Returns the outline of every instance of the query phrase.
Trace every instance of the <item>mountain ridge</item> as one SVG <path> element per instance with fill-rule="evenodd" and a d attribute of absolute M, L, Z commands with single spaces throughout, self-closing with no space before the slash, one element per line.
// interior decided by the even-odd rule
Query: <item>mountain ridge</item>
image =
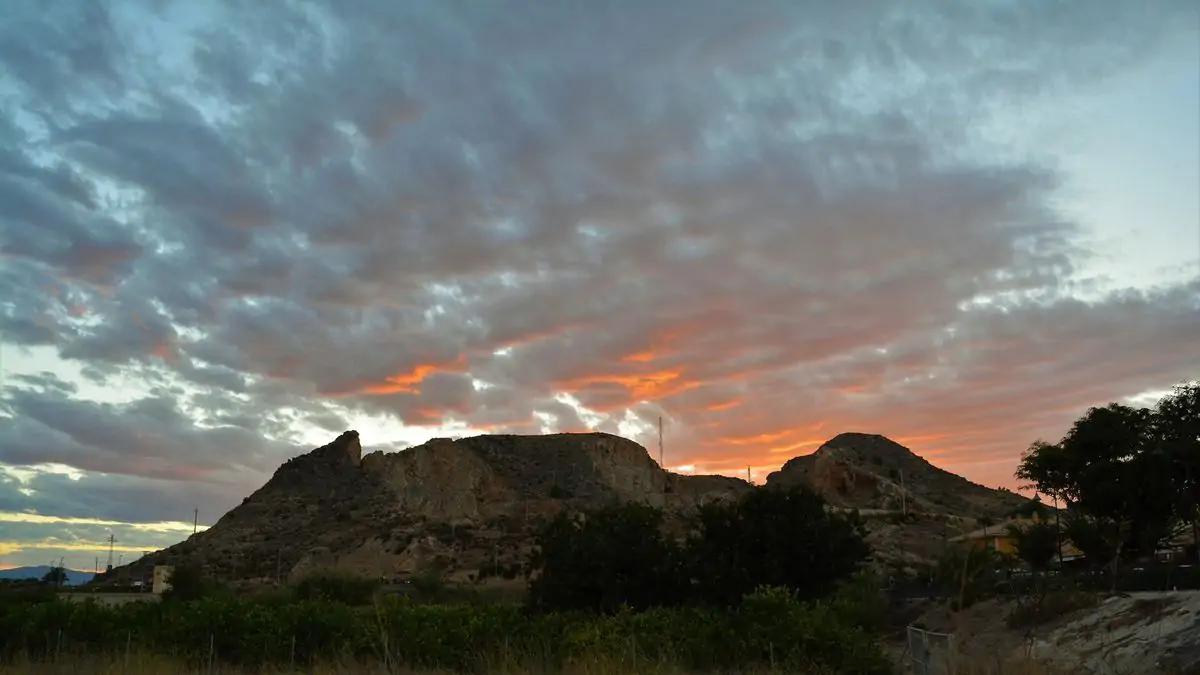
<path fill-rule="evenodd" d="M 597 432 L 530 436 L 484 435 L 457 439 L 437 438 L 401 452 L 364 454 L 358 433 L 350 430 L 325 445 L 285 461 L 266 482 L 206 530 L 106 574 L 98 583 L 125 583 L 148 578 L 154 564 L 196 564 L 217 578 L 250 583 L 281 583 L 322 567 L 387 578 L 408 577 L 433 570 L 452 580 L 470 582 L 490 578 L 523 579 L 522 567 L 539 527 L 560 511 L 580 511 L 635 501 L 658 507 L 677 520 L 708 501 L 733 498 L 754 488 L 746 481 L 725 476 L 681 475 L 662 469 L 643 446 L 622 437 Z M 881 435 L 839 434 L 810 455 L 793 458 L 766 479 L 768 488 L 803 484 L 821 493 L 833 506 L 858 509 L 904 509 L 961 519 L 965 528 L 978 517 L 998 517 L 1023 497 L 991 490 L 938 468 Z M 892 556 L 890 539 L 932 540 L 930 532 L 879 522 L 873 535 L 879 555 Z M 900 559 L 926 560 L 933 550 L 902 542 Z M 907 472 L 902 487 L 888 476 L 892 470 Z"/>

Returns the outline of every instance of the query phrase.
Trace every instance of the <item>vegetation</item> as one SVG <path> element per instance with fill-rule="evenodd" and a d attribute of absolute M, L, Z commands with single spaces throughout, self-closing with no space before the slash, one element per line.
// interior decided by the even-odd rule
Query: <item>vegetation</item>
<path fill-rule="evenodd" d="M 627 505 L 577 517 L 560 516 L 541 533 L 529 565 L 534 577 L 524 605 L 421 604 L 407 597 L 381 596 L 373 582 L 324 572 L 311 574 L 283 592 L 238 598 L 190 568 L 177 568 L 162 602 L 107 606 L 92 602 L 0 602 L 0 656 L 45 661 L 72 654 L 119 658 L 135 652 L 168 655 L 192 666 L 290 667 L 318 663 L 376 663 L 390 673 L 401 667 L 475 671 L 501 664 L 553 671 L 601 662 L 621 673 L 663 668 L 701 672 L 732 669 L 783 669 L 789 672 L 891 673 L 890 663 L 875 642 L 881 593 L 868 577 L 853 578 L 867 554 L 858 521 L 828 513 L 819 495 L 803 490 L 784 492 L 762 488 L 736 502 L 704 508 L 686 537 L 672 538 L 665 532 L 663 513 L 642 505 Z"/>
<path fill-rule="evenodd" d="M 1149 556 L 1188 529 L 1192 532 L 1191 555 L 1196 557 L 1196 534 L 1200 532 L 1200 383 L 1191 383 L 1177 387 L 1153 409 L 1137 408 L 1115 403 L 1088 410 L 1058 443 L 1035 442 L 1023 456 L 1016 475 L 1040 492 L 1054 498 L 1066 507 L 1065 526 L 1068 537 L 1093 564 L 1112 563 L 1114 577 L 1120 561 Z"/>
<path fill-rule="evenodd" d="M 853 576 L 870 553 L 861 521 L 855 517 L 830 513 L 820 495 L 803 487 L 787 491 L 758 488 L 736 501 L 710 504 L 701 509 L 695 523 L 695 532 L 685 542 L 677 542 L 664 532 L 662 512 L 640 504 L 615 507 L 583 517 L 561 515 L 538 537 L 531 567 L 541 572 L 530 584 L 530 607 L 541 610 L 613 612 L 624 606 L 639 609 L 685 605 L 728 607 L 739 605 L 743 597 L 762 586 L 785 588 L 801 599 L 816 600 L 830 595 L 841 583 Z"/>

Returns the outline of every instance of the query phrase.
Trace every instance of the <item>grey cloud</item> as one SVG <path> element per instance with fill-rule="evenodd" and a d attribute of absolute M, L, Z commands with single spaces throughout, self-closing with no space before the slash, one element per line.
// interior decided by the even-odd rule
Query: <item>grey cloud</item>
<path fill-rule="evenodd" d="M 272 469 L 295 448 L 264 437 L 256 427 L 221 426 L 210 428 L 195 427 L 196 421 L 184 413 L 174 396 L 147 397 L 124 404 L 99 403 L 75 398 L 63 389 L 33 388 L 10 385 L 2 400 L 9 417 L 0 418 L 0 461 L 12 465 L 33 465 L 54 462 L 94 472 L 178 480 L 217 480 L 241 472 L 260 475 Z M 225 411 L 236 407 L 236 402 L 225 400 Z"/>
<path fill-rule="evenodd" d="M 490 430 L 538 430 L 545 414 L 561 429 L 582 429 L 580 414 L 554 397 L 565 390 L 593 409 L 670 419 L 679 457 L 736 467 L 750 454 L 793 452 L 814 437 L 873 422 L 909 436 L 951 434 L 935 410 L 971 426 L 972 446 L 932 440 L 927 447 L 987 458 L 1006 452 L 1004 428 L 1050 429 L 1072 404 L 1162 384 L 1196 361 L 1186 341 L 1192 287 L 1080 305 L 1066 298 L 1081 260 L 1080 229 L 1053 210 L 1059 175 L 1033 162 L 995 159 L 977 138 L 978 120 L 1071 87 L 1091 85 L 1160 47 L 1196 10 L 1187 2 L 1109 3 L 1103 8 L 1016 1 L 997 6 L 763 1 L 731 15 L 726 2 L 556 3 L 327 2 L 299 6 L 211 2 L 212 20 L 195 34 L 174 36 L 170 59 L 130 58 L 139 6 L 111 11 L 98 38 L 79 42 L 122 96 L 71 89 L 86 73 L 67 34 L 100 5 L 81 3 L 70 22 L 34 26 L 46 54 L 31 58 L 27 39 L 0 31 L 0 56 L 23 82 L 0 166 L 0 236 L 14 265 L 0 271 L 5 339 L 26 344 L 51 344 L 99 378 L 137 375 L 164 387 L 148 399 L 124 406 L 88 403 L 28 381 L 5 400 L 14 417 L 0 422 L 0 461 L 29 464 L 41 455 L 94 471 L 220 480 L 244 458 L 258 476 L 282 456 L 301 422 L 334 432 L 353 411 L 392 415 L 411 424 L 433 424 L 445 417 Z M 1149 344 L 1125 366 L 1087 368 L 1075 348 L 1096 364 Z M 1024 366 L 1019 355 L 1033 352 L 1040 366 Z"/>

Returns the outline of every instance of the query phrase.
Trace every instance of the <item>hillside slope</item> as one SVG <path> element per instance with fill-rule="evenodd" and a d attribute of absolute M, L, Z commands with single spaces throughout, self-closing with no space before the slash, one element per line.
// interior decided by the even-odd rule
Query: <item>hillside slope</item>
<path fill-rule="evenodd" d="M 953 515 L 964 518 L 1000 518 L 1026 502 L 1026 498 L 1014 493 L 988 488 L 937 467 L 905 447 L 881 435 L 857 433 L 843 433 L 826 442 L 810 455 L 796 457 L 768 476 L 766 484 L 776 486 L 807 485 L 821 493 L 831 504 L 847 508 L 874 509 Z"/>
<path fill-rule="evenodd" d="M 99 584 L 116 584 L 148 578 L 155 564 L 196 564 L 220 579 L 261 583 L 286 580 L 313 568 L 334 568 L 385 578 L 408 577 L 433 568 L 462 581 L 488 577 L 519 578 L 535 533 L 545 521 L 563 510 L 579 511 L 634 501 L 661 507 L 672 517 L 688 513 L 706 501 L 732 497 L 751 489 L 743 480 L 721 476 L 684 476 L 662 470 L 641 445 L 603 432 L 537 436 L 487 435 L 455 440 L 436 439 L 398 453 L 363 453 L 357 432 L 347 431 L 329 444 L 285 462 L 266 483 L 205 531 L 100 577 Z M 977 517 L 998 517 L 1023 502 L 1025 498 L 984 488 L 936 467 L 882 436 L 842 433 L 812 455 L 795 458 L 768 477 L 767 486 L 809 485 L 836 506 L 861 509 L 868 519 L 871 543 L 879 560 L 909 566 L 931 562 L 944 550 L 947 538 L 974 528 Z M 900 521 L 890 516 L 905 502 L 911 516 Z"/>
<path fill-rule="evenodd" d="M 401 452 L 363 454 L 357 432 L 347 431 L 327 445 L 285 462 L 268 482 L 205 531 L 106 575 L 105 584 L 146 578 L 155 564 L 197 564 L 220 579 L 252 581 L 285 580 L 314 567 L 331 567 L 390 578 L 436 568 L 462 580 L 480 576 L 517 577 L 535 531 L 559 510 L 584 510 L 636 500 L 662 507 L 672 513 L 685 512 L 708 500 L 725 498 L 750 489 L 745 481 L 721 476 L 682 476 L 663 471 L 640 444 L 603 433 L 533 436 L 487 435 L 455 440 L 437 439 Z"/>

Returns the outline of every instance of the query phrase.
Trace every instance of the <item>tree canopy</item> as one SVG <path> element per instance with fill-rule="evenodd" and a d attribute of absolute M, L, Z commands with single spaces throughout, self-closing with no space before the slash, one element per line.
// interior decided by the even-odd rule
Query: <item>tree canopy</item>
<path fill-rule="evenodd" d="M 1179 385 L 1154 408 L 1138 408 L 1116 403 L 1089 409 L 1056 444 L 1038 440 L 1024 453 L 1016 475 L 1041 493 L 1054 497 L 1066 505 L 1068 537 L 1092 561 L 1151 554 L 1185 525 L 1195 533 L 1200 527 L 1200 382 Z"/>
<path fill-rule="evenodd" d="M 663 512 L 645 505 L 629 504 L 584 515 L 560 515 L 540 533 L 529 566 L 538 573 L 530 583 L 528 601 L 534 609 L 612 612 L 625 605 L 635 609 L 691 603 L 713 606 L 731 606 L 761 586 L 783 587 L 802 598 L 817 598 L 831 593 L 838 583 L 851 577 L 870 554 L 861 524 L 855 517 L 830 512 L 821 496 L 807 489 L 778 490 L 764 487 L 752 490 L 738 500 L 705 505 L 694 518 L 692 536 L 675 538 L 665 532 Z"/>

